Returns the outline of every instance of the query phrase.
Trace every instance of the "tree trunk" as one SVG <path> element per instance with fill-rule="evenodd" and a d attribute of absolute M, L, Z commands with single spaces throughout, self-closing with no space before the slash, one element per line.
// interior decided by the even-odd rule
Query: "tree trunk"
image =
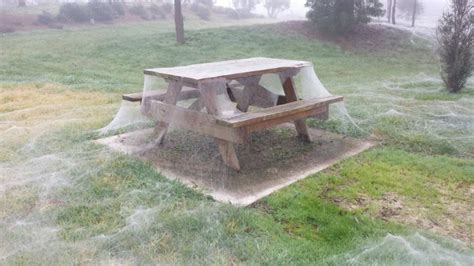
<path fill-rule="evenodd" d="M 386 6 L 387 14 L 387 20 L 390 24 L 391 20 L 392 8 L 392 0 L 387 0 L 387 8 Z"/>
<path fill-rule="evenodd" d="M 174 15 L 175 23 L 176 39 L 177 43 L 182 44 L 186 43 L 185 42 L 184 31 L 184 25 L 182 12 L 181 7 L 181 0 L 174 0 L 174 5 L 175 13 Z"/>
<path fill-rule="evenodd" d="M 267 9 L 267 13 L 270 18 L 275 18 L 276 16 L 275 17 L 276 10 L 272 7 L 268 7 Z"/>
<path fill-rule="evenodd" d="M 415 23 L 417 10 L 417 0 L 414 0 L 413 12 L 412 17 L 412 27 L 415 27 Z"/>
<path fill-rule="evenodd" d="M 392 9 L 391 16 L 392 14 L 392 24 L 394 24 L 395 26 L 396 22 L 396 10 L 397 0 L 393 0 Z"/>

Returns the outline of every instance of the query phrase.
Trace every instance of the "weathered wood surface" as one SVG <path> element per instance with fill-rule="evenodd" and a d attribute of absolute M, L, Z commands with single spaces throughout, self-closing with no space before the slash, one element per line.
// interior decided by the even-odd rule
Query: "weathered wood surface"
<path fill-rule="evenodd" d="M 325 121 L 329 119 L 329 105 L 327 105 L 322 108 L 322 112 L 320 112 L 310 117 L 317 119 L 324 121 Z"/>
<path fill-rule="evenodd" d="M 201 112 L 192 110 L 174 105 L 167 104 L 153 99 L 150 103 L 150 113 L 153 118 L 159 121 L 161 121 L 167 124 L 172 124 L 177 127 L 189 130 L 202 134 L 214 137 L 220 139 L 237 143 L 244 143 L 246 139 L 245 131 L 218 124 L 214 116 Z"/>
<path fill-rule="evenodd" d="M 145 94 L 141 92 L 125 94 L 122 95 L 122 100 L 123 100 L 131 102 L 141 102 L 144 94 L 145 95 L 145 97 L 161 98 L 162 101 L 164 94 L 166 93 L 164 93 L 160 91 L 151 91 L 146 93 Z"/>
<path fill-rule="evenodd" d="M 279 73 L 280 79 L 281 80 L 285 95 L 288 102 L 289 103 L 298 101 L 298 97 L 296 91 L 294 83 L 292 76 L 295 75 L 289 70 L 284 72 Z M 299 137 L 304 140 L 308 142 L 311 142 L 311 137 L 308 131 L 308 129 L 304 119 L 297 119 L 299 120 L 294 120 L 294 124 Z"/>
<path fill-rule="evenodd" d="M 232 118 L 217 118 L 213 115 L 208 114 L 154 100 L 150 101 L 150 114 L 153 118 L 166 124 L 172 124 L 180 128 L 191 130 L 201 134 L 208 135 L 223 140 L 230 141 L 236 143 L 245 143 L 248 139 L 248 134 L 256 130 L 272 127 L 279 124 L 326 113 L 329 104 L 335 102 L 342 100 L 342 97 L 335 96 L 324 100 L 319 101 L 313 100 L 300 101 L 287 104 L 298 107 L 290 111 L 286 105 L 278 106 L 248 113 L 242 114 Z"/>
<path fill-rule="evenodd" d="M 232 116 L 227 111 L 222 108 L 217 101 L 217 96 L 220 92 L 227 93 L 227 87 L 225 79 L 219 78 L 221 79 L 214 79 L 209 81 L 199 82 L 198 87 L 201 93 L 201 97 L 208 113 L 217 117 L 221 117 Z M 234 148 L 233 143 L 221 138 L 216 138 L 215 140 L 219 148 L 220 153 L 223 160 L 226 165 L 238 171 L 240 170 L 240 165 Z M 239 112 L 236 108 L 234 112 Z"/>
<path fill-rule="evenodd" d="M 227 86 L 225 80 L 221 79 L 218 80 L 214 80 L 201 83 L 198 87 L 201 95 L 200 98 L 204 104 L 208 113 L 216 116 L 223 117 L 229 117 L 237 115 L 243 113 L 234 107 L 232 103 L 230 98 L 227 92 Z M 226 98 L 228 99 L 222 99 L 222 97 Z M 221 97 L 221 99 L 218 98 Z"/>
<path fill-rule="evenodd" d="M 306 117 L 315 116 L 322 119 L 327 119 L 328 104 L 344 100 L 340 95 L 309 100 L 299 100 L 294 84 L 293 77 L 304 67 L 312 65 L 308 62 L 267 58 L 248 58 L 250 59 L 234 60 L 169 68 L 146 69 L 144 74 L 159 76 L 165 79 L 169 84 L 166 94 L 141 93 L 124 95 L 122 99 L 136 102 L 143 101 L 144 113 L 153 117 L 158 120 L 155 131 L 158 141 L 162 142 L 170 122 L 179 127 L 214 137 L 219 148 L 220 153 L 225 164 L 234 169 L 239 170 L 240 166 L 233 144 L 247 141 L 250 132 L 283 123 L 293 121 L 299 136 L 306 141 L 311 141 L 305 121 Z M 260 85 L 259 80 L 262 75 L 275 73 L 279 75 L 285 95 L 277 95 Z M 178 100 L 197 98 L 187 109 L 175 105 Z M 249 105 L 269 108 L 247 113 L 241 113 L 247 110 Z M 234 80 L 244 86 L 234 87 L 228 83 Z M 229 104 L 231 100 L 238 103 L 237 108 Z M 229 97 L 228 101 L 219 100 L 220 97 Z M 200 112 L 205 107 L 208 114 Z M 183 89 L 185 85 L 194 89 Z"/>
<path fill-rule="evenodd" d="M 270 98 L 264 101 L 259 100 L 251 102 L 249 105 L 263 108 L 267 108 L 276 105 L 282 105 L 288 103 L 285 95 L 276 94 L 267 90 L 272 94 L 262 95 L 255 95 L 255 97 L 265 97 Z M 231 101 L 237 103 L 242 102 L 242 98 L 243 96 L 244 90 L 243 86 L 229 86 L 228 91 Z M 322 120 L 328 120 L 328 109 L 326 106 L 326 112 L 316 114 L 311 117 Z M 273 105 L 269 105 L 269 101 L 270 99 Z M 276 96 L 276 104 L 273 103 Z M 303 99 L 298 99 L 301 100 Z"/>
<path fill-rule="evenodd" d="M 163 101 L 165 98 L 166 92 L 160 91 L 149 91 L 147 92 L 141 92 L 126 94 L 122 95 L 122 99 L 127 101 L 134 102 L 141 102 L 143 98 L 150 98 L 150 99 Z M 198 90 L 194 88 L 183 88 L 179 95 L 178 96 L 178 100 L 183 100 L 200 97 L 199 96 L 200 94 Z"/>
<path fill-rule="evenodd" d="M 231 86 L 231 91 L 235 97 L 237 103 L 237 109 L 238 109 L 246 113 L 250 105 L 264 108 L 276 106 L 279 96 L 268 90 L 264 87 L 259 84 L 261 76 L 254 76 L 252 77 L 243 78 L 236 80 L 243 85 L 243 89 L 234 87 L 233 89 Z"/>
<path fill-rule="evenodd" d="M 310 62 L 259 57 L 257 58 L 252 58 L 217 62 L 167 68 L 161 68 L 145 69 L 143 73 L 150 75 L 154 75 L 169 79 L 176 80 L 181 79 L 186 83 L 195 83 L 206 80 L 218 78 L 223 78 L 230 80 L 272 73 L 278 73 L 293 69 L 299 69 L 307 66 L 311 66 Z"/>
<path fill-rule="evenodd" d="M 249 133 L 259 130 L 269 128 L 285 123 L 289 122 L 293 122 L 300 119 L 305 119 L 312 116 L 323 114 L 325 110 L 324 106 L 319 107 L 286 116 L 274 118 L 269 119 L 255 124 L 251 124 L 246 126 L 241 127 L 247 136 L 251 134 Z"/>
<path fill-rule="evenodd" d="M 223 160 L 226 165 L 238 171 L 240 170 L 240 164 L 237 156 L 235 151 L 234 144 L 231 142 L 217 138 L 215 140 L 218 145 L 219 151 Z"/>
<path fill-rule="evenodd" d="M 301 113 L 323 107 L 319 110 L 326 111 L 325 107 L 332 103 L 344 100 L 342 96 L 329 96 L 331 97 L 326 97 L 306 100 L 302 100 L 272 107 L 259 110 L 238 115 L 232 117 L 224 118 L 216 118 L 217 123 L 231 127 L 239 127 L 251 125 L 260 123 L 265 121 L 284 117 L 288 117 L 296 114 Z"/>
<path fill-rule="evenodd" d="M 260 98 L 250 103 L 251 106 L 255 106 L 263 108 L 271 107 L 271 106 L 284 104 L 287 103 L 286 97 L 284 95 L 276 94 L 266 89 L 262 86 L 258 89 L 265 89 L 265 92 L 261 92 L 254 95 L 254 97 Z M 228 91 L 231 101 L 238 103 L 241 102 L 244 95 L 244 86 L 228 85 Z M 274 102 L 276 97 L 276 103 Z M 261 98 L 266 98 L 262 100 Z"/>
<path fill-rule="evenodd" d="M 168 85 L 168 89 L 164 97 L 164 98 L 163 102 L 170 105 L 176 105 L 180 93 L 183 87 L 181 82 L 176 81 L 174 82 L 170 82 Z M 158 121 L 154 129 L 154 134 L 156 138 L 156 142 L 158 143 L 162 143 L 167 132 L 168 127 L 169 125 L 170 124 L 162 121 Z M 144 103 L 149 104 L 150 104 L 151 100 L 147 102 Z M 167 116 L 172 115 L 168 113 L 164 115 Z M 151 106 L 147 106 L 148 110 Z M 167 112 L 172 111 L 171 109 Z M 150 112 L 149 110 L 146 111 Z"/>

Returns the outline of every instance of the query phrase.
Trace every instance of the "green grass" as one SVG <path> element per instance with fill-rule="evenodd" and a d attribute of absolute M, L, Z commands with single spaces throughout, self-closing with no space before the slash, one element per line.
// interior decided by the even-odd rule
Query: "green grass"
<path fill-rule="evenodd" d="M 356 54 L 343 51 L 336 47 L 314 41 L 309 41 L 300 36 L 282 36 L 274 32 L 270 26 L 246 28 L 238 27 L 222 29 L 211 29 L 187 32 L 187 44 L 181 46 L 175 44 L 174 35 L 169 24 L 143 24 L 108 27 L 70 29 L 63 31 L 43 31 L 12 34 L 1 40 L 2 47 L 8 47 L 8 53 L 2 53 L 1 60 L 2 71 L 0 76 L 3 83 L 20 81 L 49 82 L 56 82 L 76 88 L 124 92 L 135 89 L 141 85 L 143 76 L 141 71 L 145 68 L 190 64 L 218 60 L 257 56 L 280 57 L 311 61 L 315 63 L 318 73 L 322 80 L 330 84 L 350 84 L 349 80 L 359 83 L 401 76 L 416 72 L 432 72 L 436 70 L 431 56 L 415 51 L 392 58 L 381 55 L 369 57 L 365 54 Z M 405 65 L 406 59 L 414 56 L 416 53 L 416 64 Z M 33 37 L 35 42 L 29 41 Z"/>
<path fill-rule="evenodd" d="M 200 194 L 162 177 L 149 165 L 125 156 L 113 157 L 101 162 L 101 170 L 79 182 L 73 189 L 64 191 L 58 198 L 66 198 L 65 207 L 58 210 L 56 221 L 62 229 L 60 236 L 66 241 L 82 241 L 102 235 L 107 235 L 97 252 L 109 252 L 119 257 L 123 251 L 143 263 L 158 261 L 184 264 L 195 263 L 204 264 L 226 262 L 229 258 L 236 263 L 261 264 L 285 264 L 289 263 L 304 264 L 323 260 L 329 257 L 354 248 L 368 238 L 383 237 L 387 232 L 396 233 L 407 232 L 402 227 L 343 210 L 316 194 L 308 191 L 301 191 L 299 186 L 284 190 L 253 208 L 240 209 L 224 204 L 216 203 Z"/>
<path fill-rule="evenodd" d="M 462 140 L 456 143 L 438 140 L 447 137 L 472 135 L 469 125 L 473 120 L 469 102 L 463 102 L 462 98 L 472 98 L 474 89 L 471 82 L 461 94 L 453 95 L 444 93 L 442 83 L 431 78 L 437 76 L 437 60 L 428 46 L 408 46 L 408 40 L 401 39 L 395 49 L 389 53 L 379 51 L 371 53 L 367 51 L 347 52 L 334 45 L 311 40 L 297 34 L 281 35 L 271 25 L 256 27 L 238 27 L 202 29 L 202 25 L 192 25 L 187 33 L 188 43 L 181 46 L 176 44 L 170 23 L 161 22 L 71 29 L 60 31 L 44 31 L 11 34 L 0 40 L 0 46 L 8 48 L 8 53 L 0 53 L 0 83 L 6 85 L 20 83 L 58 83 L 73 89 L 89 91 L 120 92 L 140 91 L 143 81 L 142 69 L 153 67 L 171 66 L 256 56 L 264 56 L 312 61 L 321 80 L 334 94 L 344 95 L 350 113 L 366 131 L 365 136 L 374 133 L 381 135 L 385 141 L 397 144 L 413 151 L 474 157 L 474 147 L 471 141 Z M 451 105 L 459 116 L 466 115 L 465 120 L 451 125 L 441 118 L 426 117 L 427 110 L 420 107 L 427 103 L 431 113 L 441 112 Z M 376 117 L 381 111 L 385 112 L 392 107 L 409 116 L 403 117 Z M 392 123 L 395 118 L 404 125 L 407 130 L 398 131 L 399 123 Z M 419 126 L 429 119 L 434 124 Z M 447 102 L 443 108 L 435 106 Z M 216 27 L 211 22 L 207 27 Z"/>
<path fill-rule="evenodd" d="M 344 255 L 383 238 L 387 234 L 407 235 L 415 231 L 411 223 L 397 220 L 385 221 L 378 216 L 387 195 L 394 195 L 404 204 L 407 216 L 419 214 L 421 219 L 451 222 L 455 229 L 444 233 L 466 240 L 461 233 L 473 225 L 463 221 L 463 212 L 452 212 L 452 208 L 461 206 L 461 210 L 472 206 L 469 189 L 474 185 L 473 145 L 472 141 L 473 91 L 472 82 L 461 95 L 445 94 L 437 77 L 437 60 L 427 45 L 410 45 L 407 40 L 400 40 L 400 46 L 391 52 L 345 51 L 334 45 L 295 34 L 281 35 L 270 25 L 263 26 L 214 28 L 216 23 L 187 25 L 187 44 L 176 46 L 171 24 L 148 22 L 127 25 L 74 28 L 61 31 L 51 30 L 9 34 L 0 37 L 0 77 L 2 122 L 28 128 L 24 136 L 8 132 L 9 127 L 0 128 L 0 181 L 11 189 L 0 197 L 0 251 L 2 263 L 13 264 L 115 263 L 238 264 L 269 264 L 276 265 L 335 264 L 348 263 Z M 150 165 L 128 156 L 119 155 L 91 142 L 98 136 L 93 130 L 105 125 L 112 117 L 119 103 L 119 93 L 142 90 L 143 68 L 189 64 L 254 56 L 278 57 L 312 61 L 321 80 L 333 93 L 344 95 L 349 111 L 363 131 L 351 130 L 335 120 L 312 125 L 379 140 L 382 145 L 279 191 L 247 208 L 239 208 L 215 202 L 200 193 L 165 178 Z M 14 112 L 42 105 L 46 108 L 21 114 Z M 442 116 L 450 112 L 457 114 L 449 119 Z M 391 109 L 399 113 L 385 114 Z M 450 136 L 460 137 L 453 141 Z"/>
<path fill-rule="evenodd" d="M 342 200 L 355 204 L 361 197 L 373 200 L 360 208 L 374 215 L 386 202 L 376 202 L 382 200 L 387 194 L 394 193 L 400 197 L 406 206 L 424 206 L 426 212 L 434 216 L 438 216 L 437 210 L 444 214 L 450 207 L 447 199 L 457 199 L 467 207 L 473 202 L 469 197 L 469 186 L 474 180 L 474 162 L 470 160 L 441 156 L 416 155 L 392 147 L 375 149 L 335 166 L 316 178 L 301 182 L 301 186 L 324 191 L 324 198 Z M 464 222 L 464 216 L 452 217 L 461 226 Z M 419 208 L 412 208 L 413 211 L 420 212 Z"/>

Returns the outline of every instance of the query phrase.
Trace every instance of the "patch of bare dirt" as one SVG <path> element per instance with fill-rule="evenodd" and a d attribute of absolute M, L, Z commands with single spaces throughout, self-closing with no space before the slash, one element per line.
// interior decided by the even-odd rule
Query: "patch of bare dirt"
<path fill-rule="evenodd" d="M 398 47 L 402 41 L 409 39 L 410 33 L 402 30 L 375 24 L 363 25 L 358 26 L 351 32 L 345 35 L 336 35 L 326 34 L 317 30 L 309 21 L 289 21 L 276 24 L 271 26 L 278 32 L 281 34 L 300 34 L 310 39 L 316 39 L 333 44 L 336 44 L 344 50 L 366 50 L 370 51 L 391 50 Z"/>
<path fill-rule="evenodd" d="M 384 194 L 381 198 L 375 199 L 369 197 L 365 195 L 360 195 L 355 201 L 351 201 L 339 198 L 332 199 L 332 202 L 345 209 L 353 211 L 360 210 L 386 221 L 394 222 L 416 227 L 431 231 L 435 233 L 452 237 L 464 241 L 470 245 L 474 245 L 474 237 L 473 233 L 474 227 L 474 211 L 472 201 L 458 201 L 448 197 L 443 196 L 440 204 L 444 210 L 439 214 L 433 212 L 432 206 L 424 206 L 420 203 L 392 192 Z M 467 195 L 466 199 L 473 199 L 474 195 Z"/>

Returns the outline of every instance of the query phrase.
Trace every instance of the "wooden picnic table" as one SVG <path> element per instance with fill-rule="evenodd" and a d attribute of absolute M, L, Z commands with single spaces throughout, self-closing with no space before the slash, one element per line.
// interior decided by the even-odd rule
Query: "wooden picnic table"
<path fill-rule="evenodd" d="M 292 121 L 295 126 L 299 137 L 305 141 L 311 141 L 305 119 L 309 117 L 327 118 L 328 106 L 332 102 L 342 101 L 343 97 L 335 96 L 303 100 L 298 98 L 293 78 L 301 68 L 311 66 L 310 62 L 265 58 L 251 58 L 167 68 L 144 69 L 144 74 L 162 77 L 168 84 L 166 93 L 149 92 L 124 95 L 122 99 L 132 101 L 142 101 L 142 110 L 144 114 L 153 118 L 157 121 L 154 131 L 157 142 L 162 143 L 170 123 L 178 127 L 190 130 L 213 137 L 218 145 L 220 153 L 225 164 L 237 170 L 241 170 L 234 147 L 234 143 L 245 143 L 253 131 Z M 258 84 L 263 74 L 278 74 L 283 88 L 284 95 L 278 95 Z M 177 101 L 194 100 L 187 108 L 177 106 Z M 262 107 L 254 111 L 249 111 L 249 106 Z"/>

